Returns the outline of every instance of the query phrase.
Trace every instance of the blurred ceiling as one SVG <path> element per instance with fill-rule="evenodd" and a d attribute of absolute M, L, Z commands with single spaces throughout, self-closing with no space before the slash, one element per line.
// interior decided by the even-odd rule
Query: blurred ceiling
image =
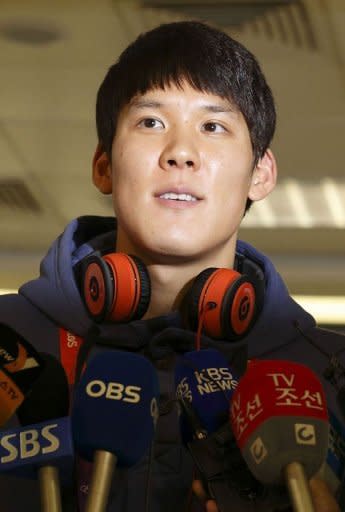
<path fill-rule="evenodd" d="M 41 1 L 37 0 L 0 0 L 0 60 L 1 70 L 0 93 L 0 224 L 1 242 L 0 269 L 1 287 L 14 287 L 37 274 L 39 258 L 71 218 L 85 214 L 112 215 L 110 201 L 96 192 L 91 183 L 91 161 L 96 142 L 94 108 L 97 89 L 108 67 L 138 34 L 164 22 L 188 18 L 205 20 L 221 27 L 243 43 L 258 57 L 275 95 L 278 109 L 278 125 L 273 147 L 278 160 L 280 175 L 276 191 L 265 201 L 255 204 L 245 219 L 240 235 L 271 256 L 294 293 L 345 294 L 345 174 L 342 166 L 345 136 L 345 0 L 225 0 L 221 1 L 145 0 L 140 1 L 72 0 Z"/>

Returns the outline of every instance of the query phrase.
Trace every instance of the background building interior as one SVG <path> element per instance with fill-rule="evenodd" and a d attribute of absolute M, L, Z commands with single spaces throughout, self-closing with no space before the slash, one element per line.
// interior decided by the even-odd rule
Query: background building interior
<path fill-rule="evenodd" d="M 279 164 L 279 180 L 277 188 L 268 199 L 254 205 L 244 221 L 240 236 L 271 257 L 286 281 L 291 293 L 316 316 L 320 324 L 345 331 L 345 175 L 344 171 L 345 117 L 345 0 L 98 0 L 2 0 L 0 4 L 0 235 L 0 288 L 16 290 L 22 282 L 35 277 L 39 271 L 39 262 L 52 241 L 72 218 L 83 214 L 112 215 L 110 199 L 100 195 L 91 182 L 91 161 L 96 142 L 94 115 L 96 91 L 107 69 L 117 58 L 119 54 L 138 34 L 164 22 L 187 19 L 204 20 L 222 28 L 245 44 L 258 57 L 276 98 L 278 114 L 277 132 L 272 146 Z"/>

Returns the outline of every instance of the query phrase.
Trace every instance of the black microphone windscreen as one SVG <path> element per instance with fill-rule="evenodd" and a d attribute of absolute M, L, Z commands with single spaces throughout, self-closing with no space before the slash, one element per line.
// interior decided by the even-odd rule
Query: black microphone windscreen
<path fill-rule="evenodd" d="M 61 364 L 53 355 L 46 353 L 39 353 L 44 362 L 44 369 L 40 376 L 33 386 L 31 391 L 21 405 L 17 410 L 17 416 L 19 421 L 23 426 L 61 417 L 67 416 L 69 408 L 69 388 L 66 374 Z"/>

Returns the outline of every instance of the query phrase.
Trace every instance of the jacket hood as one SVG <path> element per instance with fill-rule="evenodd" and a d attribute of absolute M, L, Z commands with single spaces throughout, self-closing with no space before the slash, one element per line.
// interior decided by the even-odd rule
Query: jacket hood
<path fill-rule="evenodd" d="M 64 231 L 54 242 L 43 259 L 40 266 L 40 276 L 36 279 L 25 284 L 19 289 L 19 293 L 23 295 L 46 316 L 59 326 L 63 327 L 77 334 L 82 335 L 88 331 L 92 324 L 82 300 L 75 277 L 74 266 L 91 252 L 100 249 L 111 251 L 115 249 L 115 219 L 110 217 L 85 216 L 76 219 L 69 223 Z"/>
<path fill-rule="evenodd" d="M 109 217 L 84 216 L 72 221 L 55 241 L 42 261 L 40 267 L 40 276 L 36 279 L 25 284 L 20 288 L 19 293 L 25 296 L 28 301 L 56 324 L 82 336 L 89 331 L 93 324 L 89 317 L 85 308 L 75 279 L 74 266 L 93 251 L 112 252 L 115 248 L 116 219 Z M 251 357 L 260 356 L 275 349 L 280 347 L 298 335 L 296 325 L 305 330 L 315 325 L 315 320 L 306 312 L 290 297 L 285 284 L 269 259 L 249 244 L 238 240 L 236 251 L 261 267 L 265 276 L 265 297 L 263 309 L 256 323 L 245 339 L 249 347 L 249 353 Z M 179 324 L 176 320 L 175 326 Z"/>
<path fill-rule="evenodd" d="M 265 295 L 263 308 L 254 326 L 246 337 L 246 340 L 248 344 L 250 357 L 261 357 L 270 352 L 281 349 L 283 345 L 299 337 L 298 327 L 301 331 L 305 331 L 316 325 L 315 319 L 308 313 L 297 303 L 292 299 L 284 282 L 272 263 L 268 257 L 258 251 L 248 243 L 239 240 L 236 249 L 239 253 L 248 258 L 257 264 L 262 268 L 265 278 Z"/>

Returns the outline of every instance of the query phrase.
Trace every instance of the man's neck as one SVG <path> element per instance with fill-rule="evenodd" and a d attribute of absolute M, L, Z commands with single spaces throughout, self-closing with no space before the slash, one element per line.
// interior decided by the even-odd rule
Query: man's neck
<path fill-rule="evenodd" d="M 190 286 L 194 278 L 201 272 L 207 268 L 211 267 L 223 267 L 232 268 L 233 264 L 234 255 L 229 255 L 226 261 L 218 262 L 193 262 L 176 265 L 163 264 L 156 264 L 152 263 L 147 266 L 151 282 L 151 298 L 149 306 L 144 318 L 150 318 L 166 314 L 178 308 L 187 290 Z"/>
<path fill-rule="evenodd" d="M 117 251 L 138 256 L 145 264 L 150 277 L 151 287 L 151 297 L 149 307 L 143 318 L 146 319 L 166 314 L 178 308 L 182 299 L 193 280 L 198 274 L 208 268 L 233 268 L 237 236 L 235 234 L 230 241 L 218 248 L 208 254 L 200 255 L 194 258 L 185 258 L 163 255 L 157 255 L 145 250 L 140 250 L 128 241 L 129 240 L 118 236 L 116 247 Z"/>

